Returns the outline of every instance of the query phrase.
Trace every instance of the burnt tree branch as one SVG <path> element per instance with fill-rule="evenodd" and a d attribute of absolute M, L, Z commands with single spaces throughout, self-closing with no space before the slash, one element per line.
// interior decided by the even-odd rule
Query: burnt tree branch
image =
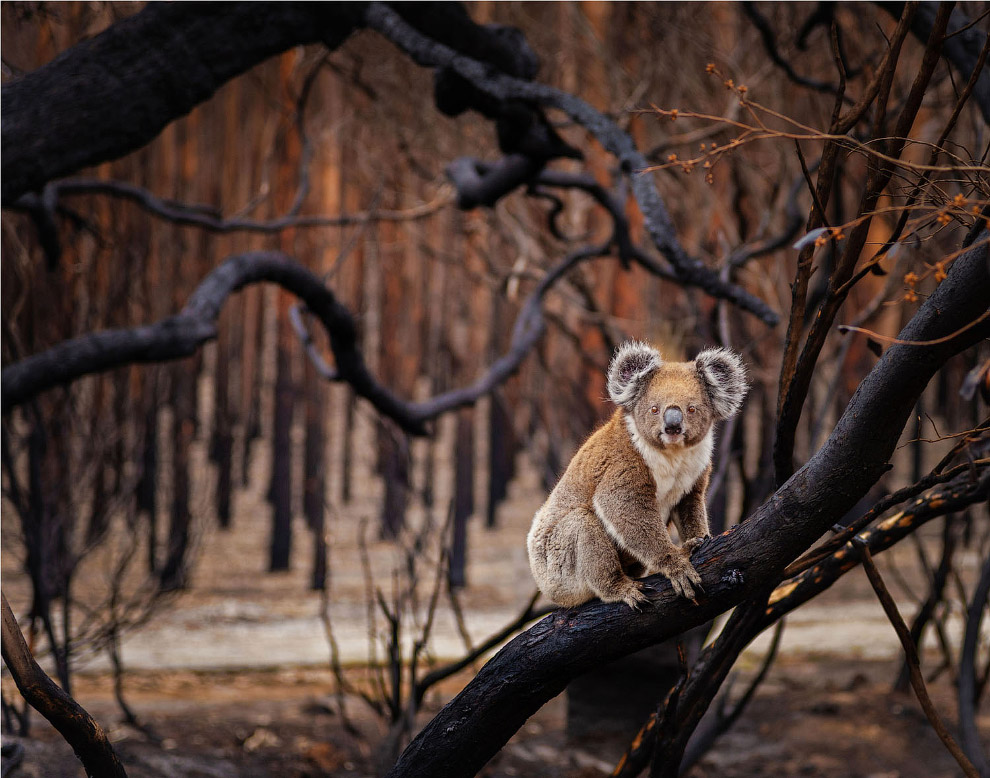
<path fill-rule="evenodd" d="M 706 543 L 693 557 L 707 595 L 696 605 L 675 595 L 662 575 L 650 580 L 658 594 L 653 599 L 654 609 L 639 613 L 620 605 L 593 602 L 575 609 L 557 611 L 508 643 L 450 703 L 416 737 L 389 773 L 392 778 L 443 774 L 452 778 L 474 775 L 543 704 L 562 691 L 570 680 L 594 667 L 672 637 L 705 622 L 777 581 L 782 570 L 852 507 L 879 478 L 918 397 L 936 371 L 950 357 L 990 335 L 990 325 L 984 323 L 936 344 L 921 346 L 899 344 L 889 348 L 860 385 L 824 446 L 745 522 Z M 986 245 L 979 245 L 956 260 L 948 276 L 921 307 L 899 336 L 904 341 L 934 340 L 952 335 L 984 313 L 990 295 L 990 270 Z"/>
<path fill-rule="evenodd" d="M 150 142 L 165 126 L 211 96 L 223 84 L 267 58 L 296 45 L 321 41 L 333 50 L 353 31 L 360 8 L 347 4 L 269 3 L 213 3 L 190 6 L 179 4 L 154 4 L 61 54 L 46 65 L 2 87 L 2 141 L 2 198 L 7 205 L 26 192 L 39 190 L 45 183 L 89 166 L 118 158 Z"/>
<path fill-rule="evenodd" d="M 541 302 L 549 290 L 569 271 L 582 262 L 607 253 L 607 246 L 586 247 L 571 253 L 549 270 L 523 305 L 515 324 L 510 347 L 473 383 L 420 402 L 408 402 L 395 395 L 372 375 L 359 349 L 357 321 L 315 274 L 279 252 L 253 252 L 230 257 L 200 283 L 181 312 L 153 324 L 92 333 L 66 341 L 2 369 L 2 402 L 6 411 L 48 389 L 70 383 L 80 377 L 131 364 L 167 361 L 191 356 L 205 343 L 217 337 L 217 318 L 228 296 L 248 285 L 263 282 L 275 283 L 298 297 L 309 313 L 319 321 L 328 333 L 335 364 L 332 369 L 321 360 L 314 363 L 327 380 L 347 382 L 354 391 L 412 435 L 428 434 L 427 423 L 446 412 L 472 404 L 513 375 L 546 329 Z"/>
<path fill-rule="evenodd" d="M 30 193 L 23 195 L 7 207 L 37 215 L 41 211 L 54 215 L 59 198 L 66 196 L 99 195 L 133 203 L 151 215 L 175 224 L 199 228 L 211 233 L 224 234 L 243 232 L 268 234 L 278 233 L 290 228 L 314 228 L 361 225 L 378 222 L 405 222 L 428 218 L 452 201 L 448 193 L 441 191 L 434 200 L 406 209 L 370 209 L 366 211 L 329 216 L 323 215 L 300 215 L 294 207 L 283 215 L 271 219 L 261 220 L 222 216 L 211 206 L 185 203 L 157 196 L 145 188 L 123 181 L 83 178 L 73 178 L 51 183 L 45 187 L 44 194 L 52 203 L 51 208 L 44 208 L 44 198 Z M 54 223 L 50 221 L 44 234 L 56 234 Z"/>
<path fill-rule="evenodd" d="M 380 33 L 423 67 L 439 68 L 454 72 L 489 99 L 501 101 L 520 101 L 562 111 L 596 138 L 608 152 L 615 156 L 623 173 L 629 178 L 635 198 L 644 216 L 646 227 L 656 247 L 670 263 L 682 284 L 697 287 L 711 296 L 727 300 L 772 326 L 778 322 L 779 316 L 765 302 L 738 286 L 722 280 L 718 273 L 687 253 L 678 240 L 673 224 L 648 169 L 650 165 L 631 138 L 611 120 L 578 97 L 546 85 L 514 77 L 461 54 L 453 48 L 425 35 L 408 23 L 393 9 L 383 3 L 370 3 L 364 15 L 364 24 Z"/>
<path fill-rule="evenodd" d="M 27 645 L 5 596 L 0 595 L 2 610 L 2 657 L 24 699 L 48 720 L 70 745 L 82 763 L 88 776 L 95 778 L 126 778 L 126 774 L 103 728 L 70 696 L 51 679 L 36 662 Z"/>

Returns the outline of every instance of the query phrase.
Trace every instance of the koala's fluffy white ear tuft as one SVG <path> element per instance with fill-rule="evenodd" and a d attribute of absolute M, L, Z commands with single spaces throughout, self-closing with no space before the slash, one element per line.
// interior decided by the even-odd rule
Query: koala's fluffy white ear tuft
<path fill-rule="evenodd" d="M 610 397 L 616 405 L 625 406 L 634 402 L 645 384 L 645 380 L 662 365 L 662 360 L 658 351 L 650 345 L 637 341 L 627 341 L 618 347 L 609 366 L 607 377 L 607 386 Z"/>
<path fill-rule="evenodd" d="M 729 418 L 739 410 L 748 388 L 745 367 L 739 355 L 725 348 L 713 348 L 701 352 L 696 358 L 696 363 L 699 373 L 712 401 L 715 412 L 722 419 Z"/>

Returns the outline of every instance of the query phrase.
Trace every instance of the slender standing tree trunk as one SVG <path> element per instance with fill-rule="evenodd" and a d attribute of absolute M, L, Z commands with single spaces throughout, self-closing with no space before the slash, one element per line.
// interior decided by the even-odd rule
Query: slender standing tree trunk
<path fill-rule="evenodd" d="M 379 467 L 384 483 L 384 493 L 380 518 L 381 536 L 386 539 L 395 539 L 405 525 L 405 514 L 407 505 L 409 486 L 409 468 L 410 454 L 408 436 L 388 421 L 380 421 L 378 425 L 379 455 Z"/>
<path fill-rule="evenodd" d="M 453 511 L 453 533 L 451 545 L 449 578 L 451 587 L 462 587 L 466 585 L 467 547 L 467 523 L 474 509 L 474 425 L 472 408 L 461 409 L 457 414 L 456 438 L 454 454 L 455 460 Z"/>
<path fill-rule="evenodd" d="M 264 288 L 252 288 L 244 292 L 242 336 L 242 354 L 240 387 L 241 393 L 242 441 L 243 446 L 242 457 L 241 484 L 246 487 L 250 479 L 251 445 L 261 436 L 261 393 L 264 338 L 263 316 L 264 304 Z"/>
<path fill-rule="evenodd" d="M 182 589 L 187 585 L 188 567 L 188 553 L 191 536 L 190 486 L 190 448 L 195 435 L 195 376 L 191 371 L 191 366 L 180 362 L 172 371 L 173 394 L 172 403 L 174 414 L 172 434 L 173 445 L 172 472 L 172 495 L 169 531 L 165 558 L 160 573 L 161 588 L 166 591 Z"/>
<path fill-rule="evenodd" d="M 327 553 L 325 532 L 326 496 L 326 471 L 325 408 L 327 401 L 327 393 L 325 383 L 307 359 L 305 365 L 306 405 L 304 460 L 304 478 L 303 507 L 307 523 L 314 536 L 314 556 L 311 579 L 311 589 L 322 590 L 326 587 L 327 565 Z"/>
<path fill-rule="evenodd" d="M 210 455 L 217 468 L 217 477 L 215 499 L 215 507 L 218 523 L 223 528 L 230 528 L 231 521 L 232 475 L 233 453 L 233 428 L 230 401 L 230 389 L 229 382 L 231 353 L 226 321 L 218 329 L 214 380 L 213 431 L 210 449 Z"/>
<path fill-rule="evenodd" d="M 288 319 L 288 309 L 291 302 L 289 295 L 280 290 L 278 309 L 278 344 L 276 362 L 277 371 L 274 396 L 275 405 L 272 450 L 272 469 L 270 494 L 273 510 L 269 571 L 284 571 L 289 569 L 292 543 L 292 452 L 291 431 L 295 400 L 295 390 L 292 375 L 292 357 L 294 338 Z"/>
<path fill-rule="evenodd" d="M 153 367 L 148 371 L 147 388 L 144 400 L 143 437 L 141 447 L 141 472 L 137 487 L 137 510 L 146 514 L 148 523 L 147 536 L 147 565 L 149 573 L 154 573 L 158 570 L 157 555 L 157 485 L 159 429 L 158 424 L 158 367 Z"/>
<path fill-rule="evenodd" d="M 490 528 L 496 527 L 496 513 L 498 505 L 507 497 L 508 485 L 514 475 L 515 437 L 511 418 L 506 407 L 505 400 L 497 390 L 491 394 L 489 408 L 489 459 L 487 515 L 486 525 Z"/>

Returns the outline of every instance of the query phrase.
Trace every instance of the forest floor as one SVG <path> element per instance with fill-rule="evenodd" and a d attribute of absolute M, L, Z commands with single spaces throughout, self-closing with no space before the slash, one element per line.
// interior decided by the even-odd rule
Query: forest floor
<path fill-rule="evenodd" d="M 253 778 L 319 776 L 349 777 L 381 774 L 377 748 L 388 728 L 357 696 L 346 697 L 347 723 L 339 715 L 323 615 L 326 610 L 347 680 L 369 691 L 375 687 L 365 666 L 370 653 L 383 658 L 381 615 L 369 623 L 367 570 L 388 601 L 406 585 L 390 571 L 404 568 L 407 556 L 366 529 L 377 519 L 378 494 L 367 494 L 336 514 L 331 533 L 331 586 L 329 602 L 307 588 L 313 543 L 303 523 L 299 520 L 290 572 L 266 574 L 270 512 L 257 488 L 238 495 L 232 530 L 201 529 L 197 542 L 197 559 L 188 590 L 162 607 L 148 623 L 125 637 L 123 648 L 125 698 L 156 738 L 123 724 L 106 658 L 99 653 L 79 657 L 72 694 L 107 728 L 132 778 Z M 960 772 L 932 731 L 913 696 L 890 691 L 899 665 L 899 645 L 862 572 L 857 569 L 788 619 L 779 656 L 744 716 L 692 770 L 691 777 L 808 776 L 818 778 L 947 778 Z M 475 644 L 513 620 L 534 592 L 523 545 L 530 518 L 543 496 L 538 484 L 517 481 L 499 512 L 498 528 L 489 531 L 476 516 L 469 531 L 468 585 L 458 597 L 465 617 L 459 629 L 448 595 L 440 596 L 430 644 L 432 661 L 441 662 L 464 654 L 464 629 Z M 624 746 L 616 742 L 569 742 L 565 733 L 566 702 L 562 694 L 539 711 L 483 771 L 484 776 L 547 776 L 551 778 L 590 778 L 608 774 Z M 66 743 L 35 713 L 30 738 L 3 737 L 24 747 L 23 761 L 11 777 L 75 778 L 84 774 Z M 876 559 L 907 619 L 914 613 L 922 589 L 917 549 L 907 541 Z M 18 616 L 25 611 L 28 589 L 5 536 L 3 589 Z M 422 725 L 473 676 L 471 668 L 434 687 L 419 718 Z M 950 723 L 956 718 L 951 674 L 943 671 L 930 686 L 937 708 Z M 762 635 L 739 660 L 735 697 L 758 668 L 769 639 Z M 420 612 L 429 599 L 434 579 L 429 543 L 417 552 Z M 81 573 L 77 592 L 99 587 L 102 562 Z M 938 550 L 938 532 L 933 525 L 922 530 L 922 543 L 932 557 Z M 967 582 L 978 561 L 963 553 L 957 561 Z M 940 656 L 933 641 L 927 645 L 926 671 L 939 666 Z M 947 620 L 949 640 L 959 645 L 959 613 Z M 6 700 L 17 698 L 8 674 L 2 680 Z M 990 741 L 990 715 L 983 713 L 979 723 Z M 404 641 L 407 647 L 416 634 L 411 620 Z"/>

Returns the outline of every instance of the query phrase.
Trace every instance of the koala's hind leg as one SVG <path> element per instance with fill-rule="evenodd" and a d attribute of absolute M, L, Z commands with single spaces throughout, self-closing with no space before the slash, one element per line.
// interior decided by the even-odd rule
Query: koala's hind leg
<path fill-rule="evenodd" d="M 623 570 L 619 553 L 613 540 L 609 537 L 601 523 L 593 513 L 588 512 L 587 520 L 580 537 L 577 558 L 577 571 L 579 579 L 604 602 L 624 602 L 638 611 L 642 604 L 649 601 L 643 592 L 641 583 L 630 578 Z"/>

